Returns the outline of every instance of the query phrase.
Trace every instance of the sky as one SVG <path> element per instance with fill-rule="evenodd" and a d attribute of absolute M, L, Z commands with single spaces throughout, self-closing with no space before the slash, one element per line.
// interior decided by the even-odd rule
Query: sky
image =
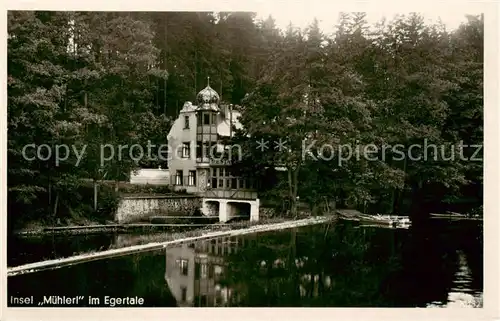
<path fill-rule="evenodd" d="M 139 3 L 135 1 L 110 0 L 106 1 L 96 0 L 79 1 L 75 0 L 6 0 L 7 6 L 12 9 L 33 9 L 38 4 L 42 4 L 45 10 L 96 10 L 151 11 L 160 10 L 183 11 L 246 11 L 257 12 L 258 18 L 266 18 L 272 14 L 279 28 L 285 29 L 291 20 L 293 25 L 302 29 L 307 27 L 315 17 L 319 20 L 321 29 L 326 33 L 333 32 L 340 12 L 367 12 L 367 19 L 370 24 L 377 22 L 384 16 L 389 20 L 397 14 L 413 12 L 419 12 L 432 21 L 436 21 L 439 17 L 449 30 L 457 28 L 461 23 L 466 21 L 465 14 L 479 14 L 486 10 L 486 16 L 491 13 L 492 6 L 485 2 L 465 0 L 367 0 L 360 1 L 311 0 L 246 0 L 230 1 L 216 0 L 210 1 L 188 0 L 143 0 Z"/>
<path fill-rule="evenodd" d="M 302 29 L 307 27 L 313 21 L 315 17 L 319 20 L 319 26 L 325 32 L 333 32 L 334 27 L 337 23 L 340 11 L 330 10 L 326 10 L 322 7 L 311 6 L 304 8 L 293 8 L 293 2 L 291 1 L 288 11 L 281 8 L 266 7 L 257 11 L 257 18 L 265 19 L 271 14 L 275 20 L 277 25 L 280 29 L 285 29 L 290 22 L 295 26 Z M 428 22 L 437 22 L 439 18 L 446 26 L 448 30 L 456 29 L 462 22 L 466 22 L 466 14 L 480 14 L 480 11 L 474 11 L 454 10 L 450 8 L 450 10 L 444 10 L 440 12 L 435 10 L 429 12 L 421 11 L 417 11 L 425 16 Z M 379 21 L 384 17 L 389 21 L 397 14 L 410 13 L 402 11 L 367 11 L 367 20 L 369 24 L 374 24 Z"/>

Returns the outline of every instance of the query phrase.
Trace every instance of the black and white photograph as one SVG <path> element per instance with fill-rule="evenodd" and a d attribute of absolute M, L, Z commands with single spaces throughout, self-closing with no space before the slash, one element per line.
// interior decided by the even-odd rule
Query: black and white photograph
<path fill-rule="evenodd" d="M 6 303 L 8 308 L 224 308 L 367 308 L 484 309 L 487 301 L 485 268 L 484 205 L 486 172 L 482 163 L 491 146 L 485 147 L 485 24 L 489 12 L 428 11 L 334 11 L 317 6 L 304 10 L 284 10 L 285 5 L 259 10 L 118 10 L 7 10 L 6 15 L 6 112 L 5 163 Z"/>

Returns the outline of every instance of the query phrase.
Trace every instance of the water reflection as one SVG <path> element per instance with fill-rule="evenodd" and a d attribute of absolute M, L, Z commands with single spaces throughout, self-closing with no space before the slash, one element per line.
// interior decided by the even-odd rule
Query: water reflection
<path fill-rule="evenodd" d="M 195 242 L 165 249 L 94 261 L 56 269 L 8 277 L 8 295 L 42 297 L 46 295 L 87 296 L 142 297 L 147 307 L 184 306 L 309 307 L 391 307 L 464 306 L 481 306 L 482 280 L 482 231 L 480 227 L 460 223 L 459 225 L 433 224 L 418 228 L 395 230 L 372 227 L 357 228 L 353 222 L 339 222 L 331 225 L 320 225 L 235 237 L 227 237 Z"/>
<path fill-rule="evenodd" d="M 450 307 L 482 307 L 482 293 L 481 293 L 473 289 L 473 279 L 466 256 L 462 251 L 458 251 L 458 265 L 453 285 L 448 295 L 447 306 Z"/>
<path fill-rule="evenodd" d="M 237 250 L 237 244 L 238 240 L 225 238 L 192 243 L 173 248 L 166 249 L 166 264 L 165 279 L 170 290 L 180 306 L 219 306 L 228 304 L 233 294 L 232 289 L 221 285 L 220 281 L 226 268 L 225 255 Z M 239 241 L 244 242 L 241 238 Z"/>
<path fill-rule="evenodd" d="M 330 275 L 320 274 L 302 273 L 295 282 L 297 286 L 294 290 L 283 286 L 273 289 L 271 278 L 281 277 L 296 276 L 293 270 L 303 269 L 310 265 L 308 256 L 298 257 L 294 254 L 297 233 L 296 229 L 290 233 L 292 238 L 291 243 L 285 244 L 270 242 L 270 234 L 260 238 L 238 237 L 228 237 L 201 241 L 166 249 L 166 266 L 165 279 L 170 290 L 180 306 L 233 306 L 241 304 L 247 305 L 249 296 L 244 294 L 254 291 L 263 290 L 259 295 L 272 296 L 273 290 L 282 297 L 290 290 L 300 297 L 317 297 L 323 289 L 331 287 L 332 281 Z M 264 287 L 260 284 L 250 284 L 260 278 L 268 279 Z M 256 249 L 260 254 L 256 254 Z"/>
<path fill-rule="evenodd" d="M 446 302 L 433 302 L 428 305 L 428 307 L 482 307 L 483 303 L 483 296 L 482 291 L 474 290 L 474 284 L 473 286 L 474 279 L 465 254 L 462 250 L 457 250 L 457 269 L 454 275 L 454 278 L 452 286 L 448 294 Z"/>
<path fill-rule="evenodd" d="M 344 280 L 335 280 L 332 274 L 352 273 L 353 269 L 345 265 L 353 266 L 359 263 L 353 258 L 366 248 L 366 239 L 362 237 L 357 239 L 346 239 L 348 229 L 340 229 L 341 237 L 334 235 L 332 226 L 323 226 L 290 230 L 278 233 L 240 237 L 230 237 L 201 241 L 166 249 L 166 263 L 165 280 L 171 292 L 180 306 L 274 306 L 319 305 L 325 304 L 337 281 L 342 288 Z M 346 244 L 349 248 L 337 246 L 342 243 Z"/>
<path fill-rule="evenodd" d="M 420 231 L 390 230 L 366 227 L 357 229 L 349 223 L 328 226 L 312 227 L 241 237 L 230 237 L 196 242 L 178 247 L 166 249 L 166 262 L 165 281 L 180 306 L 374 306 L 382 307 L 397 306 L 417 307 L 450 306 L 468 296 L 468 306 L 481 306 L 477 294 L 482 292 L 482 286 L 477 285 L 481 276 L 474 275 L 466 263 L 469 254 L 452 249 L 461 247 L 454 237 L 445 239 L 433 237 L 435 231 Z M 458 272 L 453 272 L 457 265 L 461 268 Z"/>

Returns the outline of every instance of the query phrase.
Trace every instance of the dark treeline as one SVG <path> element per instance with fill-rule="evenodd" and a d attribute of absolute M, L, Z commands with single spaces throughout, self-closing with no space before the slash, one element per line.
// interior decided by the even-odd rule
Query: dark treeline
<path fill-rule="evenodd" d="M 124 180 L 132 168 L 165 165 L 157 161 L 132 161 L 126 149 L 124 158 L 100 162 L 100 145 L 164 144 L 171 124 L 185 101 L 194 99 L 197 92 L 206 86 L 207 77 L 224 102 L 242 105 L 244 131 L 239 137 L 283 139 L 293 151 L 287 153 L 273 151 L 273 142 L 265 156 L 251 145 L 239 167 L 242 171 L 262 175 L 263 197 L 289 200 L 294 213 L 297 196 L 312 206 L 334 196 L 340 202 L 398 212 L 405 211 L 405 203 L 432 208 L 469 199 L 467 210 L 482 203 L 482 162 L 446 161 L 397 161 L 390 155 L 380 161 L 348 160 L 339 167 L 336 156 L 326 161 L 299 158 L 303 138 L 318 140 L 311 150 L 316 156 L 321 142 L 336 146 L 344 144 L 416 144 L 426 139 L 431 143 L 452 146 L 462 141 L 466 144 L 482 144 L 483 17 L 472 16 L 457 30 L 449 32 L 440 24 L 426 24 L 418 14 L 402 16 L 369 29 L 363 13 L 341 14 L 334 35 L 322 34 L 315 20 L 307 30 L 299 30 L 290 25 L 287 30 L 279 31 L 271 17 L 260 22 L 253 13 L 163 12 L 147 13 L 107 12 L 8 12 L 8 160 L 9 218 L 66 217 L 93 210 L 92 190 L 82 189 L 82 178 L 94 180 Z M 22 149 L 28 144 L 48 144 L 52 149 L 52 159 L 40 160 L 34 148 Z M 66 144 L 70 147 L 68 158 L 55 164 L 55 145 Z M 283 165 L 288 170 L 286 179 L 273 181 L 276 173 L 265 169 Z M 77 157 L 72 147 L 80 153 L 85 145 L 84 157 L 76 167 Z M 111 192 L 99 205 L 106 210 L 106 200 L 113 204 Z M 41 157 L 47 156 L 47 149 L 41 149 Z M 254 139 L 239 143 L 256 144 Z M 468 156 L 474 151 L 465 149 Z"/>
<path fill-rule="evenodd" d="M 290 26 L 279 39 L 253 89 L 243 101 L 242 123 L 245 129 L 236 140 L 247 145 L 245 156 L 240 164 L 241 172 L 253 176 L 262 174 L 261 196 L 287 200 L 290 214 L 297 213 L 298 199 L 307 203 L 314 212 L 333 198 L 341 207 L 352 206 L 367 212 L 411 214 L 415 217 L 434 211 L 480 212 L 482 201 L 482 149 L 471 145 L 483 145 L 483 16 L 471 16 L 456 30 L 448 32 L 443 24 L 426 24 L 424 18 L 417 14 L 396 17 L 390 22 L 383 21 L 370 29 L 363 13 L 341 14 L 335 35 L 323 35 L 316 20 L 305 30 L 298 30 Z M 279 175 L 272 169 L 278 164 L 286 169 L 286 175 Z M 264 151 L 258 143 L 261 139 L 270 142 Z M 286 142 L 286 149 L 276 146 L 280 142 Z"/>

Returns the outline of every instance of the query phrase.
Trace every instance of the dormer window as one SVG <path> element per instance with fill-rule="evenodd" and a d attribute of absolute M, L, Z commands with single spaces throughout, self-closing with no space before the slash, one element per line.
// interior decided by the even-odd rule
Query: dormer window
<path fill-rule="evenodd" d="M 189 127 L 189 116 L 184 116 L 184 129 L 189 129 L 190 125 Z"/>

